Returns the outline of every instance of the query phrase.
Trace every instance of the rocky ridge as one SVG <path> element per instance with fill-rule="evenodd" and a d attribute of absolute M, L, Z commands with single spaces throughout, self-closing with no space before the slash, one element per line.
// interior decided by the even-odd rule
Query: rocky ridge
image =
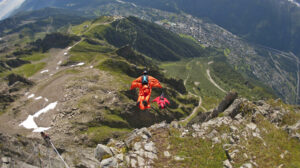
<path fill-rule="evenodd" d="M 261 127 L 261 122 L 269 122 L 277 128 L 289 132 L 289 137 L 300 140 L 299 135 L 296 131 L 299 131 L 299 121 L 292 126 L 281 126 L 284 118 L 290 111 L 283 108 L 272 106 L 264 101 L 252 102 L 242 98 L 237 98 L 237 94 L 229 93 L 220 105 L 208 115 L 205 120 L 194 120 L 190 122 L 188 127 L 184 127 L 180 126 L 179 122 L 175 121 L 169 124 L 163 122 L 159 124 L 155 124 L 148 128 L 136 129 L 126 138 L 122 141 L 115 140 L 111 139 L 107 145 L 99 144 L 95 150 L 95 157 L 99 160 L 102 167 L 156 167 L 156 162 L 165 158 L 166 159 L 179 162 L 186 159 L 181 156 L 173 155 L 173 152 L 155 147 L 161 144 L 155 144 L 157 136 L 153 136 L 163 130 L 168 131 L 175 129 L 179 131 L 181 138 L 192 137 L 196 140 L 199 139 L 204 139 L 212 142 L 212 145 L 221 144 L 227 159 L 223 161 L 223 167 L 228 168 L 237 167 L 238 163 L 240 168 L 261 167 L 259 158 L 253 154 L 254 152 L 249 150 L 247 144 L 253 141 L 257 141 L 267 148 L 270 144 L 263 138 L 270 130 Z M 278 156 L 282 159 L 291 152 L 287 150 L 285 150 Z M 272 166 L 279 167 L 284 167 L 284 164 L 275 165 L 276 161 Z M 206 113 L 201 113 L 198 118 Z M 169 145 L 166 149 L 170 149 Z M 241 160 L 244 162 L 242 165 Z M 165 166 L 171 166 L 167 164 Z"/>
<path fill-rule="evenodd" d="M 211 142 L 212 148 L 217 145 L 221 145 L 225 157 L 221 164 L 225 168 L 238 167 L 245 168 L 266 166 L 261 164 L 261 159 L 266 156 L 256 155 L 257 149 L 251 149 L 251 143 L 256 142 L 263 148 L 272 148 L 273 145 L 267 135 L 274 130 L 281 131 L 285 133 L 288 139 L 294 143 L 300 143 L 299 128 L 299 117 L 294 124 L 290 125 L 283 124 L 285 121 L 285 117 L 294 111 L 294 113 L 299 115 L 299 109 L 288 109 L 279 104 L 280 100 L 276 100 L 271 103 L 261 100 L 262 101 L 252 102 L 243 98 L 237 98 L 237 93 L 229 93 L 215 110 L 200 114 L 186 126 L 182 126 L 177 120 L 170 123 L 163 122 L 139 129 L 136 129 L 124 137 L 116 139 L 110 139 L 107 144 L 98 144 L 96 148 L 81 148 L 81 152 L 71 150 L 60 145 L 58 149 L 71 167 L 78 167 L 82 168 L 95 167 L 99 166 L 104 168 L 107 167 L 157 167 L 162 160 L 166 167 L 171 167 L 179 163 L 183 163 L 187 165 L 190 158 L 180 154 L 180 148 L 174 149 L 174 142 L 170 139 L 175 136 L 180 139 L 190 138 L 194 141 L 198 141 L 203 140 Z M 1 134 L 1 159 L 0 164 L 4 167 L 11 167 L 19 165 L 25 165 L 33 168 L 42 165 L 56 167 L 62 167 L 62 163 L 53 151 L 49 156 L 49 146 L 40 139 L 36 138 L 25 138 L 19 135 L 15 136 L 10 136 Z M 280 147 L 278 159 L 284 160 L 286 158 L 293 160 L 292 156 L 294 151 Z M 269 166 L 282 167 L 289 166 L 284 163 L 273 161 Z M 32 157 L 35 152 L 39 153 L 39 157 Z M 164 147 L 165 140 L 169 140 Z M 207 118 L 203 119 L 204 113 Z M 71 156 L 70 152 L 75 153 Z"/>

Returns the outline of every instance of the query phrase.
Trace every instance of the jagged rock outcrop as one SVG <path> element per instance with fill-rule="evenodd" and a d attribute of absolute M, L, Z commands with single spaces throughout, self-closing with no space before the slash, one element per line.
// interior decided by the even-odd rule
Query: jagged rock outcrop
<path fill-rule="evenodd" d="M 16 83 L 16 82 L 20 82 L 30 86 L 34 84 L 33 82 L 19 75 L 15 74 L 11 73 L 13 74 L 8 75 L 6 79 L 8 80 L 8 85 L 10 86 Z"/>
<path fill-rule="evenodd" d="M 131 133 L 123 141 L 119 141 L 111 139 L 107 145 L 99 144 L 96 149 L 97 151 L 100 147 L 104 149 L 109 149 L 112 153 L 111 157 L 109 157 L 101 161 L 100 165 L 104 168 L 115 167 L 153 167 L 152 165 L 158 157 L 157 152 L 158 154 L 158 150 L 156 147 L 155 143 L 151 140 L 152 136 L 151 130 L 156 130 L 162 128 L 168 128 L 170 125 L 163 122 L 162 123 L 153 125 L 149 128 L 144 127 L 140 129 L 136 129 Z M 165 153 L 166 157 L 172 156 L 166 150 Z M 95 157 L 98 159 L 98 156 Z"/>
<path fill-rule="evenodd" d="M 104 145 L 100 144 L 98 144 L 95 150 L 95 158 L 100 161 L 104 160 L 102 159 L 104 158 L 111 157 L 113 154 L 110 148 Z"/>
<path fill-rule="evenodd" d="M 300 119 L 298 122 L 291 126 L 286 126 L 285 125 L 284 130 L 286 130 L 290 136 L 299 140 L 300 142 L 300 133 L 298 133 L 300 129 Z"/>
<path fill-rule="evenodd" d="M 6 61 L 0 61 L 0 72 L 3 72 L 7 70 L 10 70 L 10 67 L 4 62 Z"/>
<path fill-rule="evenodd" d="M 10 104 L 14 102 L 17 98 L 19 98 L 22 93 L 20 92 L 19 91 L 25 88 L 27 88 L 33 85 L 34 83 L 31 81 L 23 77 L 12 73 L 13 74 L 10 74 L 5 78 L 6 80 L 0 82 L 0 111 L 5 111 Z M 9 82 L 6 82 L 7 81 Z"/>
<path fill-rule="evenodd" d="M 6 64 L 11 67 L 14 68 L 21 66 L 25 64 L 31 63 L 28 61 L 23 60 L 16 58 L 18 59 L 11 59 L 6 61 Z"/>
<path fill-rule="evenodd" d="M 190 121 L 189 124 L 190 125 L 192 125 L 194 123 L 204 122 L 216 117 L 231 105 L 235 100 L 238 96 L 239 95 L 235 92 L 229 92 L 219 105 L 219 106 L 212 111 L 204 113 L 201 113 Z M 234 105 L 225 113 L 228 113 L 228 115 L 232 113 L 236 113 L 237 112 L 232 112 L 234 109 L 235 111 L 238 105 Z M 239 103 L 234 103 L 237 104 Z"/>

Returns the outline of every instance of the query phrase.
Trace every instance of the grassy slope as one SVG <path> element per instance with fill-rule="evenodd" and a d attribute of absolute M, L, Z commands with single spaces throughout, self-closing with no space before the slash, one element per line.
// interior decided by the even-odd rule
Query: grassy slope
<path fill-rule="evenodd" d="M 181 137 L 179 131 L 175 129 L 171 129 L 167 131 L 155 131 L 154 136 L 153 134 L 153 139 L 156 143 L 157 147 L 159 150 L 159 159 L 154 163 L 154 167 L 182 167 L 197 168 L 201 167 L 210 168 L 214 168 L 223 167 L 222 161 L 226 160 L 226 155 L 223 149 L 221 144 L 217 144 L 213 145 L 211 141 L 198 138 L 194 138 L 190 136 Z M 163 153 L 165 151 L 169 151 L 173 157 L 169 158 L 166 158 Z M 174 155 L 175 156 L 185 159 L 179 161 L 174 159 Z"/>

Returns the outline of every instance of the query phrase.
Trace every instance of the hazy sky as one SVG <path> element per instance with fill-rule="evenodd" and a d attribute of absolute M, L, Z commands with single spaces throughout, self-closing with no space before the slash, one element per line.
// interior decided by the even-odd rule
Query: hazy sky
<path fill-rule="evenodd" d="M 287 0 L 289 1 L 299 7 L 300 7 L 300 3 L 299 3 L 295 0 Z"/>
<path fill-rule="evenodd" d="M 25 0 L 0 0 L 0 20 L 15 9 L 21 5 Z"/>

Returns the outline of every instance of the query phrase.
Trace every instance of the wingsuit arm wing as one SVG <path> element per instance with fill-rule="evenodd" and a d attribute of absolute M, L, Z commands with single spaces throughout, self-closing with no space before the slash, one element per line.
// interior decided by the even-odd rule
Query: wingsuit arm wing
<path fill-rule="evenodd" d="M 165 97 L 164 100 L 166 103 L 170 104 L 170 103 Z"/>
<path fill-rule="evenodd" d="M 142 80 L 141 82 L 141 77 L 140 77 L 136 79 L 132 82 L 130 90 L 131 90 L 135 88 L 141 87 L 142 83 L 141 84 Z"/>
<path fill-rule="evenodd" d="M 149 82 L 149 84 L 151 87 L 155 87 L 162 88 L 162 87 L 159 81 L 155 78 L 151 76 L 149 76 L 149 80 L 148 78 Z"/>
<path fill-rule="evenodd" d="M 159 98 L 158 96 L 157 98 L 156 98 L 151 102 L 157 102 L 158 104 Z"/>

